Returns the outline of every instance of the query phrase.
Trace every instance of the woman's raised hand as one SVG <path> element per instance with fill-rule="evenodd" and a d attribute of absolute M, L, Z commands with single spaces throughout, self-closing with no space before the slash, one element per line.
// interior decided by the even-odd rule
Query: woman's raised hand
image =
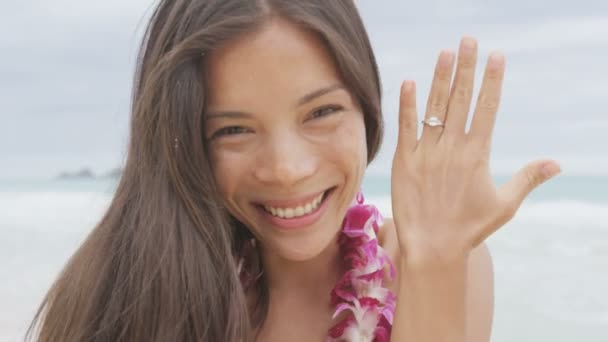
<path fill-rule="evenodd" d="M 438 60 L 426 109 L 425 120 L 436 116 L 445 126 L 434 126 L 424 125 L 420 140 L 417 133 L 418 126 L 415 82 L 406 80 L 401 88 L 399 118 L 399 135 L 391 173 L 392 210 L 401 249 L 406 257 L 415 262 L 437 261 L 464 256 L 513 217 L 522 202 L 532 190 L 560 171 L 559 165 L 553 160 L 537 160 L 525 166 L 500 188 L 496 188 L 492 180 L 489 166 L 493 128 L 500 100 L 505 66 L 504 56 L 500 53 L 492 53 L 488 60 L 469 131 L 464 132 L 471 104 L 477 58 L 477 43 L 474 38 L 464 37 L 460 45 L 454 82 L 452 76 L 456 58 L 454 52 L 442 51 Z"/>

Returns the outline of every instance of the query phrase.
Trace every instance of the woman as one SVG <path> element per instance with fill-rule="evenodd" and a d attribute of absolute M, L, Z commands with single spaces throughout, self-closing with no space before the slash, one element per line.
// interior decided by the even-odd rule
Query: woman
<path fill-rule="evenodd" d="M 134 88 L 129 151 L 125 169 L 108 211 L 67 265 L 43 301 L 29 332 L 40 341 L 315 341 L 323 340 L 400 341 L 489 341 L 492 312 L 492 272 L 490 258 L 483 241 L 512 217 L 523 200 L 533 188 L 559 171 L 557 163 L 546 160 L 532 162 L 500 189 L 494 189 L 488 166 L 492 128 L 499 101 L 505 61 L 499 53 L 490 57 L 469 133 L 464 130 L 470 106 L 476 60 L 476 41 L 464 37 L 457 56 L 448 50 L 440 54 L 427 106 L 422 137 L 418 139 L 414 82 L 404 81 L 400 99 L 398 144 L 392 168 L 392 205 L 394 219 L 382 220 L 373 207 L 364 205 L 358 192 L 366 166 L 378 151 L 383 131 L 380 107 L 380 85 L 376 63 L 363 25 L 352 0 L 249 0 L 161 0 L 152 18 L 143 43 Z M 458 64 L 451 89 L 453 64 Z"/>

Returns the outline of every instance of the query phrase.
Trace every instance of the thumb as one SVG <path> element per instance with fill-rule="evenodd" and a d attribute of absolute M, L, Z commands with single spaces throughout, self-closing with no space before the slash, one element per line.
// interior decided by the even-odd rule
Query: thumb
<path fill-rule="evenodd" d="M 553 160 L 538 160 L 528 164 L 521 169 L 506 183 L 500 187 L 498 191 L 500 198 L 509 204 L 509 208 L 513 210 L 512 214 L 514 214 L 516 210 L 530 193 L 536 188 L 543 183 L 561 172 L 561 169 L 559 163 Z"/>

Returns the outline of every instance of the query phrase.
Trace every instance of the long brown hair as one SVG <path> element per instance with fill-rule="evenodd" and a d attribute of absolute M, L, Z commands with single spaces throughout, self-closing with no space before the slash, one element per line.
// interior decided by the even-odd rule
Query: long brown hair
<path fill-rule="evenodd" d="M 253 333 L 263 322 L 268 308 L 267 291 L 263 277 L 255 284 L 256 302 L 249 303 L 237 272 L 236 255 L 250 235 L 247 229 L 234 220 L 222 206 L 214 181 L 202 132 L 206 97 L 205 54 L 239 35 L 256 29 L 270 16 L 279 16 L 317 34 L 328 48 L 344 81 L 361 106 L 364 114 L 369 162 L 373 159 L 379 147 L 383 132 L 380 105 L 380 84 L 376 62 L 364 26 L 352 0 L 161 0 L 150 19 L 140 50 L 133 90 L 129 150 L 123 173 L 107 212 L 68 262 L 42 302 L 26 334 L 26 340 L 33 338 L 39 341 L 251 341 Z M 257 260 L 249 260 L 250 267 L 263 267 Z"/>

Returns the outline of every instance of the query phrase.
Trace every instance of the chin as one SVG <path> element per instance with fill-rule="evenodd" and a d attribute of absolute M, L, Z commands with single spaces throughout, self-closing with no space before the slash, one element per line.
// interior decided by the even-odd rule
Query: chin
<path fill-rule="evenodd" d="M 302 237 L 299 239 L 295 239 L 292 241 L 274 241 L 273 246 L 268 246 L 271 250 L 269 251 L 283 259 L 296 262 L 301 262 L 315 259 L 325 251 L 335 246 L 337 249 L 337 238 L 340 228 L 339 226 L 333 231 L 324 232 L 323 236 L 307 237 Z"/>

